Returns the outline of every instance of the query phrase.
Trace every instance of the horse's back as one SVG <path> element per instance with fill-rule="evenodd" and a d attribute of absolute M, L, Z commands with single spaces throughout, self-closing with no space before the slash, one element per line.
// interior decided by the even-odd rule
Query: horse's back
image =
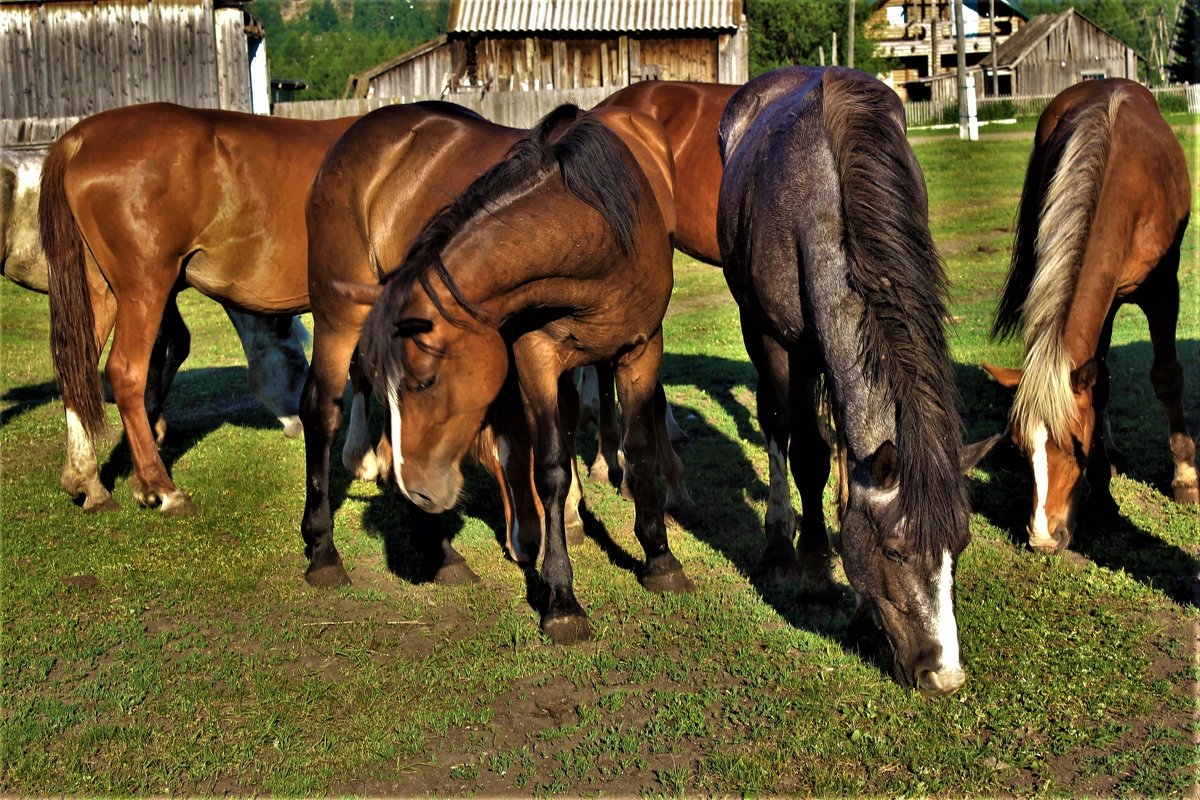
<path fill-rule="evenodd" d="M 463 108 L 445 102 L 389 105 L 363 116 L 330 148 L 314 179 L 306 210 L 310 251 L 310 284 L 333 279 L 372 282 L 400 264 L 417 235 L 437 211 L 457 197 L 479 175 L 498 160 L 526 132 L 494 124 Z M 343 302 L 333 293 L 327 293 L 313 302 Z"/>
<path fill-rule="evenodd" d="M 51 151 L 66 162 L 61 179 L 74 217 L 108 283 L 117 287 L 174 280 L 182 270 L 187 282 L 216 299 L 256 312 L 301 311 L 307 304 L 304 239 L 296 234 L 303 224 L 303 204 L 307 188 L 325 151 L 352 122 L 351 118 L 313 122 L 156 103 L 112 109 L 84 119 L 60 138 Z"/>

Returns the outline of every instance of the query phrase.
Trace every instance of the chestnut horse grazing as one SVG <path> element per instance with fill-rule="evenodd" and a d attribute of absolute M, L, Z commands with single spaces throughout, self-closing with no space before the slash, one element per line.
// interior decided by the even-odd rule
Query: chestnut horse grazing
<path fill-rule="evenodd" d="M 375 301 L 361 331 L 362 369 L 388 407 L 393 476 L 403 494 L 425 512 L 440 513 L 456 504 L 462 484 L 459 464 L 472 445 L 511 374 L 515 376 L 534 448 L 534 483 L 545 514 L 545 544 L 541 574 L 550 592 L 541 627 L 554 642 L 572 642 L 591 635 L 586 615 L 575 597 L 565 535 L 565 512 L 574 456 L 571 426 L 561 418 L 560 399 L 575 391 L 568 372 L 587 363 L 612 364 L 625 417 L 625 445 L 636 509 L 635 531 L 647 554 L 642 584 L 655 591 L 680 591 L 692 586 L 669 547 L 655 480 L 657 435 L 655 417 L 665 400 L 656 379 L 662 352 L 661 324 L 672 286 L 670 223 L 663 216 L 664 190 L 671 187 L 669 148 L 661 129 L 651 120 L 625 110 L 619 118 L 630 124 L 620 139 L 594 114 L 575 119 L 579 110 L 568 106 L 551 113 L 435 218 L 416 239 L 401 264 L 378 285 L 353 287 L 335 282 L 330 292 L 318 289 L 323 276 L 312 270 L 314 310 L 336 295 L 348 302 Z M 340 203 L 331 202 L 323 183 L 349 181 L 358 159 L 345 160 L 354 143 L 350 134 L 331 152 L 313 188 L 308 226 L 314 238 L 336 218 Z M 311 549 L 312 569 L 328 568 L 336 554 L 327 520 L 314 520 L 312 463 L 304 532 Z M 341 250 L 355 264 L 353 236 L 343 238 Z M 315 353 L 311 385 L 326 365 Z M 327 247 L 310 247 L 315 264 Z M 421 147 L 419 136 L 396 148 Z M 318 320 L 316 347 L 325 340 Z M 315 393 L 306 391 L 307 410 Z"/>
<path fill-rule="evenodd" d="M 1041 115 L 1021 197 L 1011 269 L 996 314 L 993 335 L 1006 336 L 1023 327 L 1024 369 L 987 368 L 1003 384 L 1017 387 L 1007 435 L 1032 465 L 1034 488 L 1028 535 L 1032 549 L 1057 552 L 1067 546 L 1073 534 L 1085 472 L 1096 499 L 1111 505 L 1109 435 L 1105 415 L 1109 392 L 1107 357 L 1115 313 L 1124 302 L 1138 304 L 1147 318 L 1154 357 L 1149 379 L 1167 412 L 1170 452 L 1174 461 L 1173 493 L 1178 502 L 1198 502 L 1195 444 L 1186 430 L 1182 405 L 1182 370 L 1176 355 L 1180 249 L 1190 210 L 1190 183 L 1184 153 L 1148 89 L 1125 79 L 1080 82 L 1059 94 Z"/>
<path fill-rule="evenodd" d="M 135 465 L 132 483 L 137 501 L 171 515 L 195 512 L 190 498 L 172 482 L 158 453 L 146 406 L 147 371 L 153 359 L 163 376 L 172 375 L 187 352 L 171 352 L 165 337 L 162 354 L 153 355 L 164 312 L 181 286 L 192 286 L 222 303 L 253 314 L 282 315 L 306 310 L 308 303 L 303 205 L 309 183 L 329 145 L 352 123 L 352 119 L 311 122 L 160 104 L 116 108 L 81 121 L 54 144 L 43 168 L 39 214 L 42 244 L 49 266 L 53 354 L 67 419 L 67 460 L 62 475 L 63 488 L 91 511 L 113 507 L 114 501 L 100 481 L 93 439 L 105 424 L 97 365 L 104 340 L 116 329 L 106 369 Z"/>
<path fill-rule="evenodd" d="M 841 548 L 845 572 L 892 647 L 896 679 L 927 694 L 953 693 L 964 681 L 954 610 L 953 582 L 957 559 L 969 540 L 967 494 L 959 472 L 960 430 L 952 371 L 943 329 L 946 279 L 928 229 L 926 192 L 922 173 L 906 140 L 903 108 L 894 92 L 876 79 L 852 69 L 797 67 L 770 72 L 746 84 L 730 101 L 720 126 L 724 170 L 718 219 L 724 273 L 740 309 L 744 341 L 759 375 L 758 414 L 769 454 L 770 486 L 764 565 L 785 579 L 801 578 L 803 590 L 820 590 L 830 582 L 828 541 L 822 511 L 822 492 L 829 474 L 830 450 L 818 427 L 816 406 L 821 385 L 827 391 L 847 466 L 848 500 L 841 517 Z M 787 478 L 788 460 L 804 504 L 798 555 L 792 543 L 795 521 Z"/>

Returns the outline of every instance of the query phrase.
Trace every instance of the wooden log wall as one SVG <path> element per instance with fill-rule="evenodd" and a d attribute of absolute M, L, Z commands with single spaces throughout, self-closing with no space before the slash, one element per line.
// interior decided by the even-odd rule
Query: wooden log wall
<path fill-rule="evenodd" d="M 1056 28 L 1015 66 L 1013 92 L 1025 95 L 1054 94 L 1083 79 L 1085 75 L 1137 79 L 1136 66 L 1131 49 L 1085 20 L 1073 16 Z"/>
<path fill-rule="evenodd" d="M 521 128 L 529 128 L 540 118 L 563 103 L 572 103 L 582 108 L 590 108 L 616 90 L 613 86 L 562 90 L 548 90 L 524 92 L 494 92 L 482 93 L 478 90 L 464 91 L 449 95 L 445 99 L 473 110 L 494 123 Z M 302 101 L 276 104 L 273 111 L 276 116 L 304 119 L 330 119 L 339 117 L 360 115 L 393 102 L 414 102 L 438 97 L 406 96 L 394 98 L 377 97 L 321 101 Z"/>
<path fill-rule="evenodd" d="M 113 107 L 143 102 L 168 101 L 199 107 L 224 107 L 249 110 L 248 59 L 240 9 L 214 10 L 211 0 L 173 3 L 131 1 L 88 4 L 0 5 L 0 114 L 1 118 L 85 116 Z"/>

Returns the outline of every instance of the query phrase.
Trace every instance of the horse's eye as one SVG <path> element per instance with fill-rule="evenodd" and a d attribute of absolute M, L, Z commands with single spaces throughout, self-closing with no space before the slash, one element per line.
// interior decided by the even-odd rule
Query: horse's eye
<path fill-rule="evenodd" d="M 889 547 L 885 546 L 881 548 L 883 555 L 888 559 L 894 562 L 901 563 L 901 564 L 906 563 L 907 559 L 901 552 Z"/>
<path fill-rule="evenodd" d="M 423 392 L 431 388 L 436 383 L 437 375 L 435 374 L 428 378 L 415 384 L 412 390 L 415 392 Z"/>

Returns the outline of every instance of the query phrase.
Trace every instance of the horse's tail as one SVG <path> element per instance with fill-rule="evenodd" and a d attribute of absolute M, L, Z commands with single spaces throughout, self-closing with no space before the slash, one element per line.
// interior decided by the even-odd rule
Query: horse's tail
<path fill-rule="evenodd" d="M 1039 179 L 1027 174 L 1018 220 L 1021 226 L 1003 299 L 998 310 L 995 330 L 1014 330 L 1018 322 L 1023 322 L 1024 375 L 1014 400 L 1011 420 L 1020 429 L 1041 422 L 1054 442 L 1063 442 L 1076 409 L 1070 382 L 1071 361 L 1063 344 L 1066 322 L 1101 190 L 1108 155 L 1112 124 L 1124 93 L 1117 90 L 1107 102 L 1083 107 L 1063 119 L 1040 153 L 1035 149 L 1028 173 L 1039 170 Z M 1012 315 L 1020 292 L 1019 318 Z M 1031 438 L 1033 430 L 1022 431 Z"/>
<path fill-rule="evenodd" d="M 42 246 L 48 263 L 52 354 L 59 386 L 65 407 L 76 414 L 85 431 L 92 436 L 101 431 L 104 425 L 102 389 L 97 368 L 99 353 L 95 335 L 95 320 L 87 282 L 84 243 L 66 194 L 65 171 L 78 147 L 76 140 L 67 134 L 52 148 L 43 166 L 39 205 L 39 223 Z"/>

